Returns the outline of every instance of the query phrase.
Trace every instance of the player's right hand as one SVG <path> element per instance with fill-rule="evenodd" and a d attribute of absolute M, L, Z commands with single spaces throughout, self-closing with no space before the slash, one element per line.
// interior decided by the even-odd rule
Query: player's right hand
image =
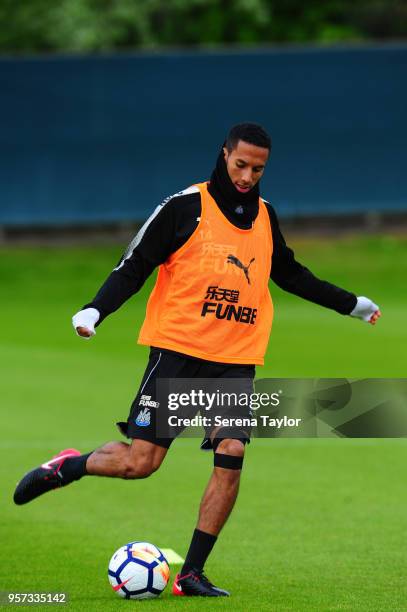
<path fill-rule="evenodd" d="M 100 318 L 100 314 L 98 310 L 94 308 L 87 308 L 82 310 L 75 314 L 72 318 L 72 323 L 75 330 L 78 335 L 86 339 L 89 339 L 96 334 L 95 328 L 94 327 Z"/>

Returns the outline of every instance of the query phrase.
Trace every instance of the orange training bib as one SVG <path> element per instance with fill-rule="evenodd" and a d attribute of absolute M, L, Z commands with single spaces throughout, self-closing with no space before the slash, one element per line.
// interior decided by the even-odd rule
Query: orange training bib
<path fill-rule="evenodd" d="M 225 217 L 208 191 L 206 182 L 197 185 L 201 194 L 201 216 L 198 226 L 186 243 L 160 266 L 156 283 L 148 301 L 146 315 L 139 337 L 139 343 L 171 350 L 207 360 L 224 363 L 263 364 L 273 318 L 273 306 L 268 287 L 273 247 L 269 216 L 265 204 L 259 199 L 259 213 L 251 229 L 245 230 L 237 228 Z"/>

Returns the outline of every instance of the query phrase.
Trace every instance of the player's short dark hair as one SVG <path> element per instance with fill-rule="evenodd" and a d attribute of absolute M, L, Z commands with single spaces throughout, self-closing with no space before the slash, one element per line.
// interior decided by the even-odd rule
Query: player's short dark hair
<path fill-rule="evenodd" d="M 228 151 L 230 152 L 235 149 L 239 141 L 241 140 L 247 143 L 260 147 L 271 149 L 271 138 L 262 126 L 256 123 L 250 123 L 241 123 L 236 125 L 231 128 L 227 136 L 225 145 Z"/>

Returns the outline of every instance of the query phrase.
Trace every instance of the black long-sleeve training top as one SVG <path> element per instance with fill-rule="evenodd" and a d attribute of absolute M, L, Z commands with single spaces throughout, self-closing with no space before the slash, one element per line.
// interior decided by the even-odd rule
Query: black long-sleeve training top
<path fill-rule="evenodd" d="M 154 269 L 163 263 L 187 241 L 197 227 L 201 211 L 201 202 L 199 189 L 192 187 L 170 197 L 157 207 L 132 241 L 117 266 L 108 277 L 93 300 L 82 308 L 94 307 L 100 312 L 99 325 L 104 318 L 119 308 L 126 300 L 139 291 Z M 315 303 L 334 310 L 341 314 L 350 314 L 358 301 L 355 295 L 328 282 L 317 278 L 305 267 L 296 261 L 293 250 L 288 247 L 280 230 L 277 217 L 273 207 L 264 200 L 269 215 L 273 240 L 273 251 L 270 277 L 282 289 Z M 226 205 L 209 183 L 208 188 L 220 209 L 230 222 L 242 229 L 249 229 L 251 224 L 244 220 L 238 210 Z"/>

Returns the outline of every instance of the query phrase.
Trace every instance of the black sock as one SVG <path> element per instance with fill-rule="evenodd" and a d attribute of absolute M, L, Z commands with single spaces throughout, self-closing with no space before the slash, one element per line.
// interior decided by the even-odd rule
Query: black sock
<path fill-rule="evenodd" d="M 181 571 L 181 575 L 184 575 L 194 568 L 201 572 L 207 559 L 217 539 L 217 536 L 204 532 L 198 529 L 195 529 L 187 555 L 187 556 Z"/>
<path fill-rule="evenodd" d="M 67 458 L 63 463 L 59 471 L 60 471 L 64 484 L 67 484 L 73 481 L 78 480 L 87 474 L 86 467 L 86 462 L 88 458 L 92 453 L 88 453 L 83 455 L 72 457 Z"/>

